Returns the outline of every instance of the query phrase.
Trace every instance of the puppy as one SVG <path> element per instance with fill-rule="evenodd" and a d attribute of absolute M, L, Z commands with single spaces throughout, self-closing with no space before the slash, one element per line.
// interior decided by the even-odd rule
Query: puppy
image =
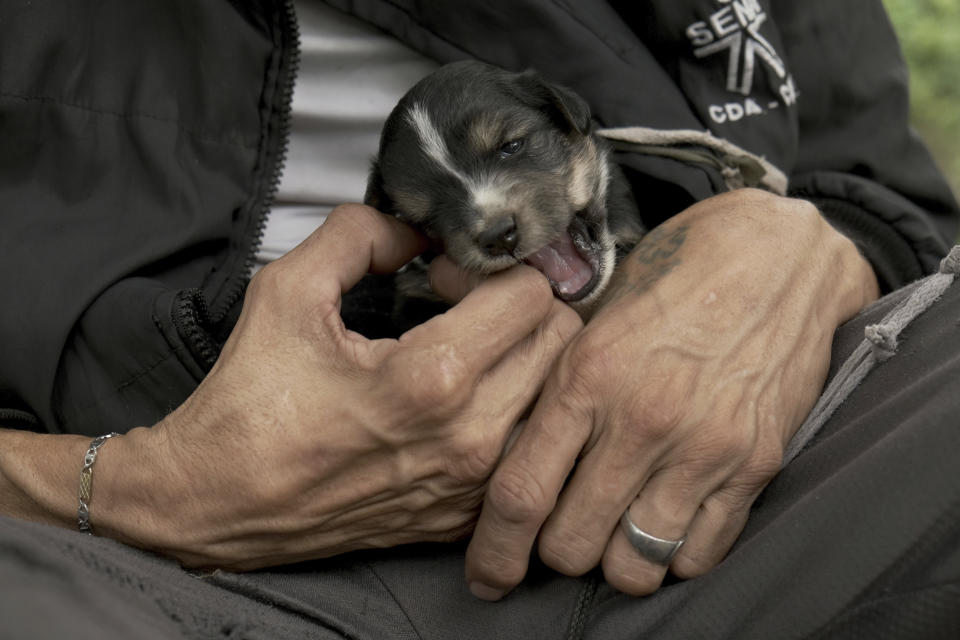
<path fill-rule="evenodd" d="M 619 251 L 628 251 L 645 233 L 628 184 L 618 167 L 611 162 L 605 142 L 594 134 L 588 103 L 567 88 L 547 82 L 535 72 L 512 73 L 474 60 L 445 65 L 415 85 L 399 102 L 386 121 L 369 179 L 365 202 L 422 230 L 446 255 L 463 268 L 486 275 L 525 262 L 545 274 L 557 296 L 586 317 L 608 285 Z M 406 294 L 417 288 L 406 285 Z"/>

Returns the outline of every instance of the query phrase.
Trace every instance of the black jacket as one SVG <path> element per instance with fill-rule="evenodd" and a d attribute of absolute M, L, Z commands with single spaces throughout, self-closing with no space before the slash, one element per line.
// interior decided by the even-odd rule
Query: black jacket
<path fill-rule="evenodd" d="M 0 421 L 30 429 L 96 434 L 154 423 L 183 400 L 208 371 L 237 314 L 260 231 L 281 171 L 297 57 L 295 17 L 291 0 L 192 0 L 35 0 L 0 4 L 0 200 L 4 225 L 0 240 Z M 829 0 L 655 0 L 639 3 L 622 0 L 440 0 L 328 0 L 334 5 L 390 32 L 440 63 L 471 57 L 515 69 L 532 67 L 586 96 L 602 126 L 706 130 L 766 159 L 788 175 L 790 192 L 813 200 L 836 226 L 855 239 L 889 290 L 933 270 L 957 231 L 958 207 L 927 153 L 907 127 L 906 69 L 879 0 L 839 3 Z M 619 153 L 647 223 L 652 225 L 725 188 L 720 166 L 652 153 Z"/>

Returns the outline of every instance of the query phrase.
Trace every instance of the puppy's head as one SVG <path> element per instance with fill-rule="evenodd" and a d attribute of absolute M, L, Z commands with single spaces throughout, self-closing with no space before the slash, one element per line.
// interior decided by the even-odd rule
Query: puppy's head
<path fill-rule="evenodd" d="M 448 64 L 413 87 L 392 112 L 383 130 L 378 158 L 374 161 L 365 202 L 418 227 L 441 245 L 448 256 L 466 269 L 488 274 L 524 261 L 542 271 L 550 281 L 557 297 L 586 309 L 601 293 L 614 267 L 614 241 L 607 229 L 605 200 L 608 175 L 606 153 L 591 135 L 590 111 L 585 101 L 568 89 L 547 82 L 534 72 L 514 73 L 473 61 Z"/>

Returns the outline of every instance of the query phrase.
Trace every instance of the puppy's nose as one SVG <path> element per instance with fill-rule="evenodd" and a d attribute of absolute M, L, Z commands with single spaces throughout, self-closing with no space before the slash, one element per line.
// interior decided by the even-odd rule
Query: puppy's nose
<path fill-rule="evenodd" d="M 496 256 L 513 253 L 518 244 L 518 233 L 513 215 L 494 220 L 477 238 L 478 245 L 491 256 Z"/>

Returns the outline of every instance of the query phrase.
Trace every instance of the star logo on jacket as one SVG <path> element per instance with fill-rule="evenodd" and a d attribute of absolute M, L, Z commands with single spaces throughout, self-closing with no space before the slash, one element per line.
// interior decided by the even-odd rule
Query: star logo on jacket
<path fill-rule="evenodd" d="M 767 19 L 766 13 L 758 0 L 717 0 L 721 6 L 705 20 L 693 23 L 686 29 L 686 34 L 694 48 L 693 54 L 698 58 L 705 58 L 717 54 L 726 53 L 728 57 L 726 90 L 747 96 L 751 94 L 759 62 L 765 64 L 785 83 L 793 87 L 786 65 L 774 47 L 760 32 Z M 796 92 L 789 89 L 785 91 L 781 88 L 781 96 L 787 106 L 795 102 Z"/>

